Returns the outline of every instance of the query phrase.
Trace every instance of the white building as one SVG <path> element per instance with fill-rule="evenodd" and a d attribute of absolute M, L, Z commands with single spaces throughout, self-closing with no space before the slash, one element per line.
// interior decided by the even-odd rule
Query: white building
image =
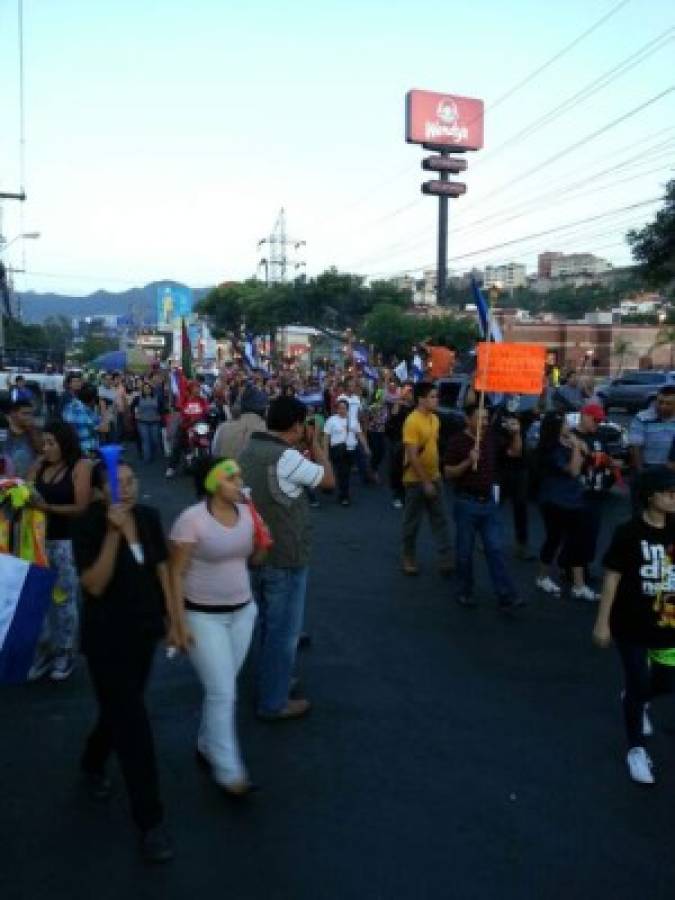
<path fill-rule="evenodd" d="M 608 260 L 598 257 L 590 253 L 575 253 L 569 254 L 552 255 L 550 262 L 550 278 L 569 278 L 579 276 L 597 276 L 610 270 L 612 266 Z"/>
<path fill-rule="evenodd" d="M 526 265 L 515 263 L 509 263 L 504 265 L 492 266 L 488 265 L 485 269 L 484 280 L 484 288 L 496 287 L 502 290 L 512 291 L 516 288 L 526 286 L 527 282 Z"/>

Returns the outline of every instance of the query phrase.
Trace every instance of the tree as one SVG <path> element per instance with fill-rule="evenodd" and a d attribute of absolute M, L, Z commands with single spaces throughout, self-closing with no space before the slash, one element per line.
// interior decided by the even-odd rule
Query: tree
<path fill-rule="evenodd" d="M 387 303 L 381 303 L 366 318 L 362 330 L 362 334 L 366 342 L 373 345 L 386 357 L 396 356 L 401 357 L 409 354 L 411 347 L 418 339 L 419 330 L 417 326 L 417 320 L 407 315 L 398 307 Z"/>
<path fill-rule="evenodd" d="M 625 337 L 617 337 L 613 349 L 614 354 L 618 357 L 619 365 L 618 372 L 619 376 L 623 370 L 625 357 L 632 349 L 632 344 Z"/>
<path fill-rule="evenodd" d="M 672 368 L 674 359 L 675 341 L 675 327 L 664 325 L 657 333 L 656 338 L 646 355 L 650 358 L 654 350 L 660 347 L 670 345 L 670 364 Z"/>
<path fill-rule="evenodd" d="M 653 222 L 649 223 L 639 230 L 633 229 L 627 233 L 626 238 L 630 246 L 633 257 L 640 264 L 643 275 L 650 284 L 656 287 L 670 285 L 675 279 L 675 178 L 666 185 L 664 206 L 658 211 Z"/>
<path fill-rule="evenodd" d="M 116 338 L 110 337 L 104 337 L 89 335 L 83 341 L 77 348 L 77 355 L 82 362 L 86 363 L 105 353 L 119 349 L 119 342 Z"/>

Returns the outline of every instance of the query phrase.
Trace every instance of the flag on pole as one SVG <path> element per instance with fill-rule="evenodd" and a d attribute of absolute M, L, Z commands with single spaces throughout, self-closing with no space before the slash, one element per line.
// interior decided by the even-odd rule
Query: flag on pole
<path fill-rule="evenodd" d="M 243 345 L 243 361 L 251 370 L 255 370 L 257 368 L 255 339 L 252 334 L 247 335 Z"/>
<path fill-rule="evenodd" d="M 192 348 L 186 323 L 184 317 L 181 320 L 181 366 L 185 378 L 190 379 L 194 378 L 193 367 L 193 359 Z"/>
<path fill-rule="evenodd" d="M 407 364 L 405 360 L 404 360 L 394 369 L 394 373 L 399 380 L 400 381 L 406 381 L 408 378 L 408 373 Z"/>
<path fill-rule="evenodd" d="M 485 341 L 502 342 L 503 336 L 500 327 L 492 315 L 488 302 L 482 292 L 475 279 L 471 278 L 471 286 L 475 304 L 478 312 L 482 336 Z"/>
<path fill-rule="evenodd" d="M 54 571 L 28 562 L 8 554 L 0 554 L 0 683 L 15 684 L 26 680 L 34 658 L 45 615 L 52 600 L 52 593 L 56 578 Z"/>
<path fill-rule="evenodd" d="M 417 382 L 422 380 L 424 376 L 424 369 L 422 360 L 419 354 L 415 354 L 413 358 L 412 367 L 413 380 Z"/>
<path fill-rule="evenodd" d="M 360 365 L 364 366 L 368 364 L 369 358 L 368 350 L 364 347 L 359 345 L 355 345 L 352 350 L 352 355 L 354 362 Z"/>

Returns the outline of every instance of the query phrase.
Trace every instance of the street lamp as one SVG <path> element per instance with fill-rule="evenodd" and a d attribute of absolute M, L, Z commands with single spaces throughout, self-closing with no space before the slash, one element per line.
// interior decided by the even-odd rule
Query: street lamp
<path fill-rule="evenodd" d="M 0 252 L 7 251 L 8 247 L 15 243 L 16 241 L 24 239 L 38 239 L 41 237 L 41 233 L 36 231 L 37 232 L 27 232 L 19 234 L 10 240 L 5 242 L 4 242 L 0 236 Z"/>

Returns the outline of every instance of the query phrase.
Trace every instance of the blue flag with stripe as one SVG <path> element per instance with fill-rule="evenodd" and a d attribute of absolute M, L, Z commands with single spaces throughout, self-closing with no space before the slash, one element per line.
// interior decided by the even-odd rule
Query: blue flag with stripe
<path fill-rule="evenodd" d="M 503 336 L 500 328 L 491 313 L 489 305 L 475 279 L 471 278 L 471 284 L 472 292 L 475 304 L 477 308 L 480 323 L 481 335 L 484 341 L 503 342 Z"/>
<path fill-rule="evenodd" d="M 34 658 L 44 619 L 50 604 L 56 576 L 53 570 L 35 565 L 8 554 L 0 554 L 0 683 L 17 684 L 26 680 Z"/>

